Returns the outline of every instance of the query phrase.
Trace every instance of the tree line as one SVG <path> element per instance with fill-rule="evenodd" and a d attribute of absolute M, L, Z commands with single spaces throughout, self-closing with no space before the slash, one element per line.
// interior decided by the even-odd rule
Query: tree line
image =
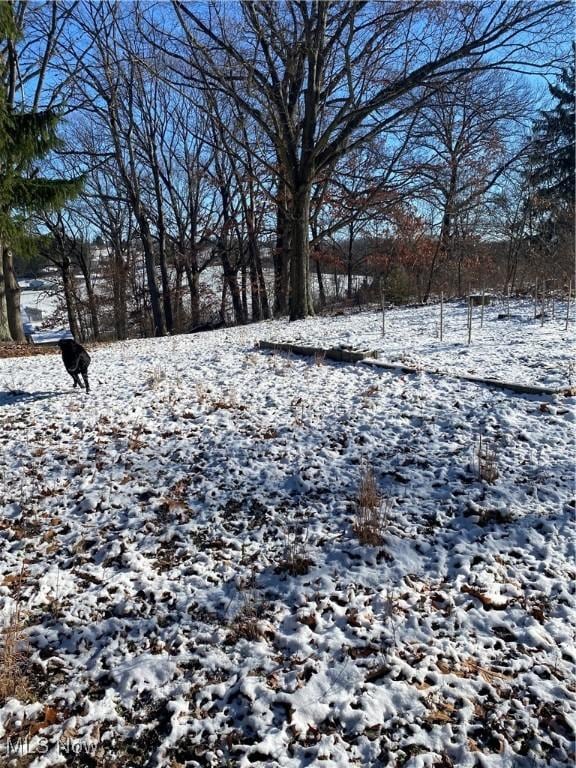
<path fill-rule="evenodd" d="M 456 295 L 467 291 L 471 278 L 513 289 L 527 264 L 548 277 L 564 278 L 571 270 L 571 236 L 574 206 L 574 54 L 567 51 L 573 13 L 570 3 L 559 1 L 391 2 L 141 2 L 35 2 L 15 0 L 0 5 L 0 162 L 0 339 L 23 340 L 18 284 L 14 266 L 40 258 L 58 270 L 71 331 L 79 338 L 173 333 L 228 319 L 238 324 L 287 314 L 292 320 L 307 317 L 328 300 L 330 273 L 337 291 L 351 299 L 359 275 L 364 286 L 425 300 L 447 285 Z M 550 106 L 537 112 L 527 75 L 549 78 Z M 96 260 L 94 242 L 102 246 Z"/>

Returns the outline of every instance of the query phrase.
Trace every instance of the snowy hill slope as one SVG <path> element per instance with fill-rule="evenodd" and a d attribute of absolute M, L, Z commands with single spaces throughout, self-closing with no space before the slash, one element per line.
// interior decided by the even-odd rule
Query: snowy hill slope
<path fill-rule="evenodd" d="M 409 358 L 434 369 L 467 371 L 558 386 L 569 383 L 571 344 L 562 321 L 498 320 L 492 308 L 467 348 L 462 308 L 454 306 L 447 319 L 451 333 L 442 344 L 434 337 L 435 309 L 389 313 L 387 337 L 382 341 L 378 313 L 286 324 L 277 322 L 201 335 L 119 343 L 93 352 L 91 395 L 75 391 L 56 356 L 0 360 L 0 608 L 4 625 L 14 627 L 27 663 L 5 668 L 3 676 L 20 685 L 0 700 L 0 760 L 19 756 L 34 766 L 304 766 L 557 766 L 570 764 L 576 709 L 574 629 L 574 398 L 522 396 L 428 374 L 409 375 L 254 351 L 258 338 L 379 347 L 388 358 Z M 372 472 L 382 495 L 377 544 L 360 543 L 357 524 L 359 486 Z"/>

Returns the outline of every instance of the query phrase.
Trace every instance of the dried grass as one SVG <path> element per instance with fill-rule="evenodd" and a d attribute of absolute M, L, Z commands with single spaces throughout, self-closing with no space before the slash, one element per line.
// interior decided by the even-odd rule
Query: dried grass
<path fill-rule="evenodd" d="M 384 532 L 386 527 L 389 508 L 389 502 L 384 499 L 380 491 L 373 471 L 371 467 L 365 467 L 362 472 L 356 504 L 356 512 L 353 529 L 361 544 L 371 546 L 378 546 L 382 544 Z"/>
<path fill-rule="evenodd" d="M 478 477 L 480 480 L 492 484 L 499 476 L 499 472 L 497 466 L 497 454 L 494 446 L 480 433 L 478 441 L 478 445 L 476 453 Z"/>
<path fill-rule="evenodd" d="M 308 539 L 309 533 L 308 529 L 297 528 L 286 532 L 286 539 L 282 558 L 278 564 L 277 571 L 287 573 L 292 576 L 306 575 L 313 561 L 308 557 Z"/>
<path fill-rule="evenodd" d="M 146 380 L 145 385 L 148 389 L 154 389 L 158 387 L 167 377 L 166 371 L 160 367 L 156 365 L 150 372 Z"/>
<path fill-rule="evenodd" d="M 28 699 L 30 695 L 29 683 L 27 673 L 27 643 L 25 635 L 25 625 L 22 606 L 19 593 L 14 606 L 8 617 L 6 624 L 0 631 L 0 702 L 12 697 L 22 700 Z M 22 581 L 23 573 L 21 573 L 18 585 L 18 594 Z"/>

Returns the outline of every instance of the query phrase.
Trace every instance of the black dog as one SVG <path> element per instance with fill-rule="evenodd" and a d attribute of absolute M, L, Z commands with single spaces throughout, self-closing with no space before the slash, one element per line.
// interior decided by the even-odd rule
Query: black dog
<path fill-rule="evenodd" d="M 86 393 L 90 393 L 87 373 L 90 362 L 90 357 L 86 350 L 73 339 L 61 339 L 58 343 L 62 353 L 62 358 L 67 371 L 72 377 L 74 381 L 74 388 L 77 386 L 83 387 L 78 375 L 81 375 L 84 382 Z"/>

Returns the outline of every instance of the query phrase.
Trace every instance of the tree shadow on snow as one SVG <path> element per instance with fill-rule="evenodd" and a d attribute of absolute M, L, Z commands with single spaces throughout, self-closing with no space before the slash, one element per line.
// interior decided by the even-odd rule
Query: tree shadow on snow
<path fill-rule="evenodd" d="M 0 392 L 0 407 L 13 404 L 23 403 L 55 398 L 67 394 L 66 392 L 58 391 L 45 391 L 29 392 L 21 390 L 13 390 L 15 391 Z"/>

